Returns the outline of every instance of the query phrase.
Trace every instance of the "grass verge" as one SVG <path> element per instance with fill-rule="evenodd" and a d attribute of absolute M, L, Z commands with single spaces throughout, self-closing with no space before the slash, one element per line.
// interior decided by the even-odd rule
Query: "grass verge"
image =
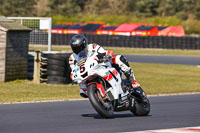
<path fill-rule="evenodd" d="M 23 80 L 15 80 L 17 81 L 7 82 L 6 83 L 0 82 L 1 89 L 0 87 L 0 103 L 20 102 L 33 101 L 39 101 L 58 100 L 64 100 L 80 98 L 79 94 L 79 90 L 78 86 L 74 85 L 62 85 L 44 84 L 35 84 L 31 82 L 33 81 Z"/>
<path fill-rule="evenodd" d="M 133 68 L 137 79 L 147 94 L 162 94 L 177 93 L 196 92 L 200 92 L 200 70 L 197 66 L 175 65 L 154 64 L 136 63 L 130 63 L 132 68 Z M 58 100 L 64 100 L 81 98 L 79 95 L 79 87 L 76 85 L 62 85 L 40 84 L 34 84 L 30 81 L 24 80 L 15 80 L 17 81 L 7 82 L 6 83 L 0 82 L 0 103 L 20 102 L 35 101 Z"/>
<path fill-rule="evenodd" d="M 179 93 L 198 92 L 200 92 L 200 68 L 196 66 L 176 65 L 155 64 L 138 63 L 131 63 L 131 66 L 135 72 L 136 78 L 144 89 L 147 94 L 162 94 Z"/>
<path fill-rule="evenodd" d="M 187 50 L 171 49 L 158 49 L 142 48 L 132 48 L 116 47 L 103 47 L 107 50 L 112 50 L 115 52 L 113 53 L 120 54 L 141 54 L 158 55 L 177 55 L 182 56 L 180 55 L 184 56 L 182 55 L 189 56 L 200 56 L 200 50 Z M 70 47 L 68 46 L 57 46 L 53 45 L 52 48 L 53 51 L 65 51 L 72 52 Z M 43 50 L 47 50 L 47 46 L 42 45 L 38 46 L 30 45 L 29 50 L 38 50 L 36 49 Z"/>

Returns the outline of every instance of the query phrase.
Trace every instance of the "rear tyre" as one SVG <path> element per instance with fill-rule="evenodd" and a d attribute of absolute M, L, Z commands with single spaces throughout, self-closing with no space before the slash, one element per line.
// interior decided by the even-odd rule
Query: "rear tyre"
<path fill-rule="evenodd" d="M 99 91 L 97 88 L 96 84 L 90 84 L 88 87 L 88 95 L 90 102 L 94 108 L 99 114 L 101 116 L 104 118 L 111 118 L 113 117 L 113 113 L 114 111 L 112 103 L 109 101 L 105 101 L 103 100 Z"/>

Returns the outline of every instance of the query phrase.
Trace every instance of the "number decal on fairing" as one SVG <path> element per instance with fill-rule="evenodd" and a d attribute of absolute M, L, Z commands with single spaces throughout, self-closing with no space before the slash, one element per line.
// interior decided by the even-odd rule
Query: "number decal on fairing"
<path fill-rule="evenodd" d="M 80 69 L 80 73 L 83 73 L 85 70 L 85 64 L 81 64 L 79 67 Z"/>
<path fill-rule="evenodd" d="M 79 67 L 80 71 L 80 74 L 82 78 L 84 78 L 88 76 L 87 70 L 86 72 L 85 69 L 85 64 L 81 64 Z"/>
<path fill-rule="evenodd" d="M 95 64 L 94 63 L 90 65 L 90 68 L 92 68 Z"/>

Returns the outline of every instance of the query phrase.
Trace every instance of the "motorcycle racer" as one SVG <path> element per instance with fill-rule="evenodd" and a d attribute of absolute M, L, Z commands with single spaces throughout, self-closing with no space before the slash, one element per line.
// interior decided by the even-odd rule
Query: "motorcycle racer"
<path fill-rule="evenodd" d="M 110 60 L 113 67 L 118 68 L 121 70 L 132 85 L 132 89 L 133 89 L 135 95 L 141 98 L 143 98 L 145 95 L 140 87 L 140 84 L 137 82 L 132 69 L 131 68 L 126 58 L 122 55 L 116 55 L 115 57 L 113 51 L 107 50 L 106 50 L 97 44 L 96 43 L 88 44 L 88 40 L 87 39 L 84 35 L 80 34 L 76 34 L 78 35 L 73 36 L 71 40 L 70 41 L 70 45 L 72 49 L 73 53 L 70 55 L 69 60 L 69 64 L 72 71 L 71 72 L 71 79 L 73 76 L 74 68 L 77 62 L 77 58 L 80 51 L 86 50 L 88 53 L 89 54 L 96 52 L 97 54 L 97 58 L 98 62 L 110 61 L 108 60 Z M 82 97 L 86 98 L 88 97 L 87 95 L 86 86 L 83 84 L 79 84 L 80 88 L 80 94 Z"/>

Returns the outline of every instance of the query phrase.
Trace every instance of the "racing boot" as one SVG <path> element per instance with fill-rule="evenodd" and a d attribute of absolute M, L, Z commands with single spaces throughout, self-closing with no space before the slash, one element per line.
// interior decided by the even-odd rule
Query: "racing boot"
<path fill-rule="evenodd" d="M 144 102 L 148 101 L 147 100 L 147 97 L 145 93 L 144 92 L 141 87 L 137 87 L 136 89 L 135 87 L 131 93 L 133 95 L 137 98 Z"/>
<path fill-rule="evenodd" d="M 126 58 L 122 55 L 118 55 L 116 56 L 112 59 L 113 63 L 118 65 L 118 66 L 124 74 L 130 83 L 131 83 L 132 87 L 131 86 L 129 92 L 135 96 L 136 97 L 142 100 L 144 99 L 146 95 L 145 95 L 143 90 L 141 89 L 140 84 L 136 81 L 133 71 L 130 66 Z"/>
<path fill-rule="evenodd" d="M 146 101 L 146 95 L 140 86 L 140 84 L 136 81 L 134 76 L 133 73 L 132 69 L 130 69 L 130 70 L 124 73 L 127 78 L 131 84 L 132 86 L 129 91 L 131 91 L 129 92 L 137 98 L 143 101 Z"/>
<path fill-rule="evenodd" d="M 84 98 L 88 98 L 87 91 L 88 90 L 84 89 L 80 88 L 80 96 Z"/>

